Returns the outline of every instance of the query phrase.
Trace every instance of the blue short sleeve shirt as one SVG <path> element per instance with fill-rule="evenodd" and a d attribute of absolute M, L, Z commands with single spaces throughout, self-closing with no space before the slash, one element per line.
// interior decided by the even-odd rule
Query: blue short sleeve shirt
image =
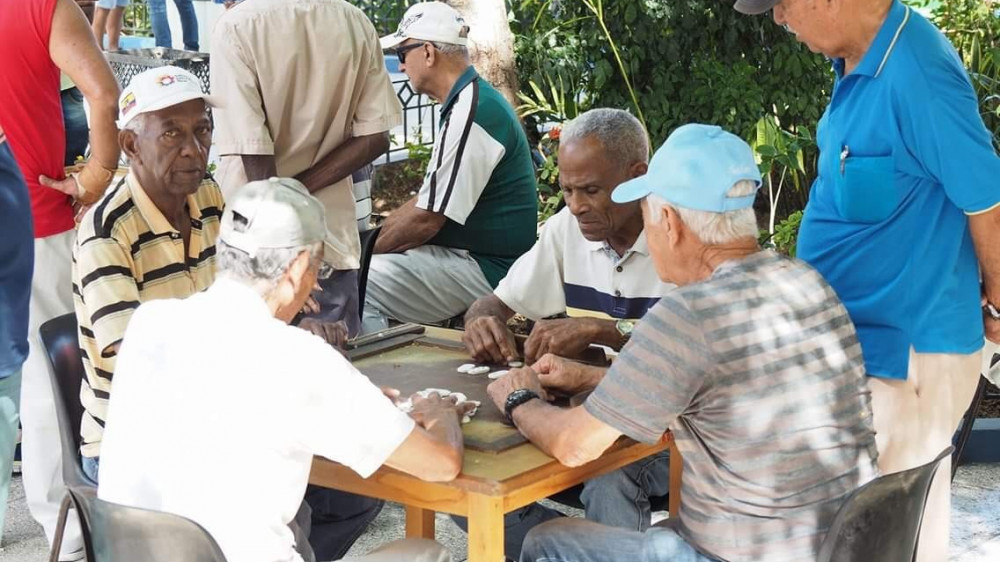
<path fill-rule="evenodd" d="M 833 61 L 837 77 L 830 103 L 816 131 L 820 152 L 819 175 L 813 186 L 798 239 L 798 255 L 822 273 L 840 296 L 857 328 L 869 376 L 906 379 L 910 348 L 926 353 L 971 353 L 983 347 L 978 265 L 966 215 L 987 211 L 1000 204 L 1000 162 L 979 113 L 978 101 L 960 58 L 946 38 L 930 22 L 897 0 L 864 58 L 852 73 L 843 75 L 843 60 Z"/>

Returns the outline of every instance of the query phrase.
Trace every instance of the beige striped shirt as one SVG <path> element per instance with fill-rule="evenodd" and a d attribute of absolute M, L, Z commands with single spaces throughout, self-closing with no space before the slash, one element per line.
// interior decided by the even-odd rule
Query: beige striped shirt
<path fill-rule="evenodd" d="M 117 349 L 133 312 L 140 303 L 157 299 L 186 297 L 210 287 L 215 275 L 215 247 L 223 206 L 222 194 L 213 180 L 206 180 L 187 201 L 192 226 L 188 251 L 186 256 L 182 236 L 161 213 L 131 173 L 89 211 L 80 225 L 73 254 L 73 287 L 80 342 L 86 374 L 80 393 L 85 412 L 81 423 L 82 442 L 81 453 L 89 457 L 98 457 L 112 383 Z"/>

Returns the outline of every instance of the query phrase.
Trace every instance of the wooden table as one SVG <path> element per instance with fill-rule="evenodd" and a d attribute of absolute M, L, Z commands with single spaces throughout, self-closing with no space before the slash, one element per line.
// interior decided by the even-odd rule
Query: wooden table
<path fill-rule="evenodd" d="M 583 466 L 572 468 L 564 466 L 528 442 L 499 452 L 488 452 L 466 449 L 461 473 L 455 480 L 445 483 L 430 483 L 385 466 L 365 480 L 348 468 L 323 458 L 315 457 L 309 483 L 404 504 L 406 511 L 406 537 L 434 538 L 436 511 L 468 517 L 468 562 L 502 562 L 504 549 L 504 515 L 517 509 L 666 449 L 671 450 L 669 511 L 676 514 L 680 504 L 681 461 L 670 437 L 655 445 L 640 444 L 623 437 L 599 458 Z M 435 336 L 449 336 L 445 331 L 433 331 Z"/>

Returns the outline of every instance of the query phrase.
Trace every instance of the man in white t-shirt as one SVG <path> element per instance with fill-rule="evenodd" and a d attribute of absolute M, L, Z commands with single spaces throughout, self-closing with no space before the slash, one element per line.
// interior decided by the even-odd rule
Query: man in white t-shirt
<path fill-rule="evenodd" d="M 330 271 L 321 260 L 329 241 L 323 206 L 296 180 L 273 178 L 247 184 L 226 207 L 218 243 L 218 278 L 207 291 L 182 300 L 170 299 L 142 304 L 133 315 L 120 350 L 102 450 L 100 498 L 122 504 L 178 514 L 198 522 L 212 534 L 230 562 L 301 562 L 291 524 L 303 499 L 314 454 L 345 464 L 366 478 L 384 464 L 427 480 L 452 480 L 462 468 L 463 446 L 459 423 L 462 407 L 436 396 L 423 401 L 415 396 L 414 411 L 408 416 L 321 338 L 287 324 L 303 306 L 316 280 Z M 402 560 L 437 561 L 451 558 L 431 540 L 390 544 L 375 555 Z"/>
<path fill-rule="evenodd" d="M 636 203 L 620 204 L 611 202 L 611 191 L 622 182 L 646 174 L 649 152 L 647 135 L 639 120 L 624 110 L 601 108 L 586 112 L 567 124 L 560 134 L 559 180 L 567 207 L 546 222 L 534 247 L 516 261 L 494 292 L 476 300 L 465 316 L 464 342 L 468 351 L 478 360 L 502 363 L 518 358 L 513 336 L 505 324 L 517 312 L 536 322 L 524 348 L 526 362 L 532 363 L 546 353 L 573 356 L 595 343 L 618 349 L 626 342 L 634 324 L 672 285 L 662 282 L 656 274 L 646 243 L 640 208 Z"/>

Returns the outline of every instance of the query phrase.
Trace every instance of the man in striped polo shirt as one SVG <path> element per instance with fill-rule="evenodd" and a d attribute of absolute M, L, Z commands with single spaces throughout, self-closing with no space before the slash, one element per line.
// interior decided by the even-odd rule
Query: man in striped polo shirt
<path fill-rule="evenodd" d="M 555 521 L 535 528 L 526 539 L 521 560 L 591 560 L 777 562 L 814 560 L 838 508 L 850 493 L 877 475 L 877 452 L 861 350 L 853 324 L 833 289 L 808 264 L 759 249 L 753 203 L 761 179 L 750 147 L 740 139 L 713 126 L 689 125 L 677 129 L 651 160 L 650 173 L 618 187 L 613 196 L 618 203 L 643 199 L 645 230 L 658 274 L 679 285 L 650 310 L 608 373 L 547 357 L 534 368 L 517 369 L 489 386 L 490 395 L 529 439 L 565 464 L 575 466 L 597 458 L 623 434 L 640 441 L 657 442 L 671 429 L 684 461 L 683 501 L 679 514 L 671 514 L 670 526 L 655 526 L 643 533 L 610 527 L 583 520 Z M 597 387 L 581 407 L 561 410 L 542 401 L 543 386 L 562 388 Z"/>
<path fill-rule="evenodd" d="M 513 336 L 505 324 L 516 312 L 536 322 L 524 348 L 525 358 L 530 364 L 546 353 L 574 356 L 596 342 L 619 350 L 627 339 L 633 326 L 660 297 L 674 286 L 659 279 L 649 255 L 638 201 L 620 205 L 611 201 L 611 192 L 622 182 L 646 174 L 649 154 L 648 138 L 639 120 L 624 110 L 602 108 L 588 111 L 567 124 L 561 132 L 559 152 L 559 179 L 566 207 L 547 221 L 532 249 L 516 261 L 494 292 L 478 299 L 466 314 L 463 340 L 469 353 L 477 360 L 501 363 L 518 358 Z M 545 319 L 568 314 L 569 318 Z"/>
<path fill-rule="evenodd" d="M 401 321 L 427 323 L 443 321 L 463 312 L 478 298 L 490 292 L 505 275 L 511 264 L 534 244 L 537 218 L 537 191 L 527 138 L 510 104 L 471 67 L 466 46 L 468 29 L 460 15 L 452 8 L 440 2 L 417 3 L 406 12 L 397 32 L 382 39 L 383 48 L 394 48 L 400 59 L 400 69 L 406 73 L 415 89 L 441 102 L 441 124 L 421 191 L 386 220 L 378 237 L 369 273 L 363 327 L 368 332 L 386 328 L 389 317 Z"/>
<path fill-rule="evenodd" d="M 183 69 L 170 66 L 150 69 L 134 77 L 119 99 L 120 146 L 130 159 L 130 171 L 81 221 L 73 254 L 73 289 L 86 377 L 80 392 L 85 411 L 81 424 L 83 468 L 89 477 L 97 483 L 100 448 L 118 347 L 134 310 L 143 302 L 157 299 L 186 297 L 207 288 L 214 279 L 215 246 L 223 204 L 221 192 L 213 180 L 205 179 L 213 129 L 207 108 L 217 105 L 214 99 L 202 93 L 198 79 Z"/>

